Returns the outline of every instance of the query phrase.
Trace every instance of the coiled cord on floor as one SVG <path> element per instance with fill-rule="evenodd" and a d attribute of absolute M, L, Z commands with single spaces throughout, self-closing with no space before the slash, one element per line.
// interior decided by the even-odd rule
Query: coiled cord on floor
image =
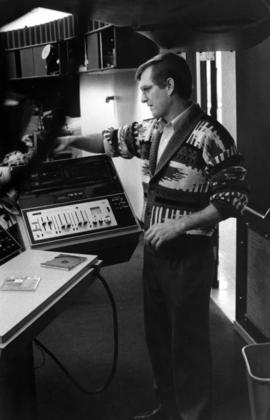
<path fill-rule="evenodd" d="M 113 354 L 113 360 L 110 372 L 104 384 L 97 388 L 92 390 L 90 390 L 81 385 L 70 373 L 66 367 L 60 361 L 46 346 L 37 339 L 34 339 L 34 343 L 51 357 L 60 368 L 70 381 L 81 391 L 86 394 L 91 395 L 103 392 L 110 384 L 114 376 L 116 370 L 118 358 L 118 322 L 117 309 L 115 301 L 112 293 L 107 283 L 98 271 L 97 271 L 96 275 L 99 279 L 104 287 L 107 293 L 112 307 L 113 321 L 113 341 L 114 345 Z"/>

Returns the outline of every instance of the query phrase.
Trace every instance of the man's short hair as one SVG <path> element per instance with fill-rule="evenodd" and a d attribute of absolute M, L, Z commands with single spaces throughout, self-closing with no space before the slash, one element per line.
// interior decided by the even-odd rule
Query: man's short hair
<path fill-rule="evenodd" d="M 166 52 L 155 56 L 149 60 L 139 66 L 136 72 L 135 76 L 136 80 L 140 80 L 143 72 L 147 67 L 152 67 L 152 81 L 160 87 L 164 87 L 167 79 L 170 77 L 174 79 L 175 83 L 175 89 L 179 96 L 184 99 L 189 99 L 192 93 L 192 76 L 188 65 L 184 58 L 172 52 Z"/>

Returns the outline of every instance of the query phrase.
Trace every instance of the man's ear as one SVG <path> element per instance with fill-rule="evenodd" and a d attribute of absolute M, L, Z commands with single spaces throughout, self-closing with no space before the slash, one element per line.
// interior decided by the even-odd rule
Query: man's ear
<path fill-rule="evenodd" d="M 166 81 L 168 94 L 171 96 L 174 92 L 175 88 L 175 82 L 173 78 L 170 77 L 166 79 L 168 80 Z"/>

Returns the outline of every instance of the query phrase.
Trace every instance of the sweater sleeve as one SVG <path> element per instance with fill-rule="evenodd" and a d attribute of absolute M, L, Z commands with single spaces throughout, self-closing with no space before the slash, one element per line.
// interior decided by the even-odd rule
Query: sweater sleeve
<path fill-rule="evenodd" d="M 113 157 L 117 157 L 120 156 L 127 159 L 131 158 L 135 156 L 139 158 L 143 158 L 145 154 L 145 149 L 150 147 L 153 130 L 156 124 L 156 121 L 152 119 L 148 120 L 145 120 L 139 123 L 138 122 L 134 122 L 130 124 L 124 125 L 117 129 L 111 128 L 106 129 L 102 132 L 103 136 L 104 147 L 107 154 Z"/>
<path fill-rule="evenodd" d="M 218 210 L 224 219 L 231 217 L 236 217 L 242 214 L 248 201 L 248 184 L 246 178 L 247 172 L 244 163 L 243 156 L 239 153 L 233 140 L 229 133 L 219 123 L 213 130 L 209 130 L 204 140 L 203 157 L 206 164 L 206 169 L 210 190 L 210 201 Z"/>

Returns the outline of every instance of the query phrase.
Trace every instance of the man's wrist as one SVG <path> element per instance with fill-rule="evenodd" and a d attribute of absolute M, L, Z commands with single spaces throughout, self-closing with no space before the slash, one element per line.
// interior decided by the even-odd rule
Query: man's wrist
<path fill-rule="evenodd" d="M 177 234 L 181 235 L 185 233 L 188 229 L 189 231 L 188 224 L 188 217 L 190 216 L 183 216 L 176 220 L 176 230 Z"/>

